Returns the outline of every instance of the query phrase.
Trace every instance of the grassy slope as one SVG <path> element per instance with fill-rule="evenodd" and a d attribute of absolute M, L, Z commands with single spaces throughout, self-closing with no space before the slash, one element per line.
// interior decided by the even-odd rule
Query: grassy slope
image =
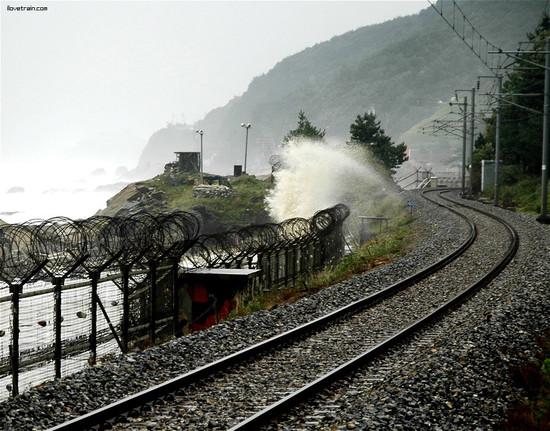
<path fill-rule="evenodd" d="M 506 198 L 507 194 L 510 194 L 512 200 L 519 210 L 531 213 L 540 213 L 541 183 L 540 178 L 536 177 L 537 178 L 526 178 L 519 181 L 516 184 L 503 187 L 503 198 Z M 550 192 L 548 195 L 550 201 Z"/>
<path fill-rule="evenodd" d="M 265 221 L 268 217 L 264 207 L 264 203 L 266 195 L 271 186 L 270 182 L 257 179 L 253 176 L 244 176 L 236 178 L 230 178 L 230 183 L 235 192 L 233 196 L 226 198 L 197 199 L 193 197 L 193 184 L 173 185 L 168 184 L 164 175 L 160 175 L 143 183 L 166 193 L 169 208 L 186 210 L 198 206 L 204 206 L 225 224 L 232 226 L 244 226 Z"/>
<path fill-rule="evenodd" d="M 409 224 L 414 220 L 408 216 L 403 215 L 392 222 L 392 225 L 388 231 L 375 237 L 356 250 L 352 253 L 344 257 L 338 264 L 333 267 L 329 268 L 314 276 L 308 286 L 309 288 L 314 290 L 326 287 L 349 278 L 354 275 L 371 269 L 377 266 L 388 263 L 404 254 L 409 248 L 413 240 L 413 231 Z"/>
<path fill-rule="evenodd" d="M 525 176 L 520 178 L 512 184 L 504 184 L 501 188 L 500 198 L 502 206 L 509 207 L 515 207 L 518 211 L 525 212 L 532 214 L 536 214 L 540 213 L 541 182 L 540 177 L 531 177 Z M 488 188 L 483 194 L 484 197 L 489 198 L 493 198 L 493 188 Z M 548 200 L 550 203 L 550 191 L 548 194 Z"/>
<path fill-rule="evenodd" d="M 410 225 L 413 219 L 403 214 L 392 223 L 388 231 L 377 236 L 344 258 L 334 266 L 314 275 L 306 282 L 302 279 L 297 286 L 271 292 L 266 292 L 256 296 L 246 303 L 237 311 L 232 312 L 230 317 L 243 316 L 262 309 L 270 309 L 282 303 L 291 303 L 302 297 L 376 267 L 390 262 L 403 255 L 411 248 L 415 238 L 414 231 Z"/>

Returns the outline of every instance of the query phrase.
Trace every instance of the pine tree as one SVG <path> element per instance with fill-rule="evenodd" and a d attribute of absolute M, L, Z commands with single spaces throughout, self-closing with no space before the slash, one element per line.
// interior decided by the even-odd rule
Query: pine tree
<path fill-rule="evenodd" d="M 406 160 L 406 147 L 404 143 L 396 145 L 381 127 L 380 122 L 376 118 L 375 114 L 371 113 L 367 113 L 357 116 L 354 123 L 350 125 L 351 142 L 364 146 L 369 149 L 373 156 L 383 164 L 388 170 L 392 171 Z"/>
<path fill-rule="evenodd" d="M 320 129 L 312 125 L 312 124 L 306 116 L 304 111 L 300 110 L 298 114 L 298 119 L 297 128 L 290 131 L 283 139 L 283 143 L 286 144 L 291 140 L 297 138 L 308 138 L 314 140 L 322 140 L 325 135 L 325 129 Z"/>

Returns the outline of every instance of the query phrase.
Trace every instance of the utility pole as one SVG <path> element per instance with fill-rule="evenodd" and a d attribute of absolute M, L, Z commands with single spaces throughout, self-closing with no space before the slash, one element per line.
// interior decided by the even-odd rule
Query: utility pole
<path fill-rule="evenodd" d="M 500 183 L 499 179 L 500 173 L 500 140 L 501 118 L 501 112 L 502 82 L 503 76 L 496 74 L 498 75 L 484 76 L 478 76 L 478 81 L 477 85 L 479 91 L 479 79 L 484 78 L 497 79 L 497 92 L 495 97 L 497 102 L 496 112 L 495 143 L 494 175 L 494 205 L 498 206 L 499 199 Z"/>
<path fill-rule="evenodd" d="M 463 137 L 462 160 L 462 195 L 466 194 L 465 193 L 466 169 L 466 157 L 467 135 L 467 97 L 464 97 L 463 108 Z"/>
<path fill-rule="evenodd" d="M 463 91 L 471 91 L 469 90 L 455 90 L 455 94 L 456 102 L 451 101 L 449 104 L 450 106 L 457 105 L 460 107 L 462 115 L 463 115 L 462 120 L 463 125 L 462 130 L 462 155 L 461 178 L 461 191 L 462 195 L 465 195 L 466 185 L 466 163 L 467 141 L 467 120 L 468 116 L 467 107 L 468 104 L 466 95 L 463 99 L 463 103 L 458 103 L 458 97 L 457 93 Z M 458 129 L 455 135 L 458 136 Z"/>
<path fill-rule="evenodd" d="M 245 128 L 246 129 L 245 146 L 244 168 L 244 173 L 247 174 L 247 158 L 248 140 L 249 130 L 251 126 L 251 124 L 249 123 L 241 123 L 241 127 Z"/>
<path fill-rule="evenodd" d="M 500 150 L 501 152 L 500 143 L 501 113 L 501 104 L 502 82 L 502 75 L 497 75 L 497 107 L 496 122 L 495 145 L 495 150 L 494 173 L 494 205 L 498 207 L 499 201 L 499 191 L 500 184 L 499 180 L 500 172 Z"/>
<path fill-rule="evenodd" d="M 471 91 L 471 98 L 472 96 L 471 105 L 471 126 L 470 124 L 471 132 L 471 140 L 469 150 L 469 175 L 470 173 L 469 189 L 468 187 L 470 197 L 473 196 L 473 186 L 472 182 L 473 166 L 473 156 L 475 140 L 475 104 L 476 90 L 474 86 Z"/>
<path fill-rule="evenodd" d="M 549 126 L 548 119 L 549 121 L 550 87 L 550 74 L 549 70 L 550 66 L 550 38 L 547 38 L 545 45 L 545 69 L 544 92 L 543 128 L 542 160 L 541 173 L 541 214 L 537 219 L 540 223 L 550 224 L 550 218 L 547 213 L 548 176 L 549 160 L 549 132 L 548 128 Z"/>
<path fill-rule="evenodd" d="M 532 66 L 545 70 L 544 89 L 543 129 L 542 157 L 541 170 L 541 213 L 537 219 L 540 223 L 550 224 L 550 217 L 548 214 L 548 204 L 547 200 L 548 190 L 548 175 L 550 151 L 549 146 L 549 136 L 550 94 L 550 38 L 546 38 L 545 43 L 545 62 L 544 66 L 538 63 L 518 56 L 519 53 L 532 54 L 543 52 L 537 50 L 531 51 L 505 51 L 499 50 L 486 52 L 489 54 L 495 54 L 499 55 L 504 54 L 517 61 L 524 62 Z M 499 114 L 500 110 L 500 94 L 502 86 L 502 77 L 499 77 L 499 96 L 498 100 L 499 104 L 499 111 L 497 111 L 497 139 L 496 152 L 499 153 L 498 137 L 499 139 L 500 118 Z M 539 114 L 539 111 L 508 101 L 508 103 L 523 109 Z M 498 158 L 496 154 L 495 159 L 495 168 L 498 167 Z M 495 187 L 495 200 L 497 200 L 498 189 Z M 527 96 L 528 94 L 519 94 Z"/>
<path fill-rule="evenodd" d="M 203 184 L 203 137 L 204 133 L 203 129 L 199 129 L 194 132 L 197 133 L 200 135 L 200 183 Z"/>

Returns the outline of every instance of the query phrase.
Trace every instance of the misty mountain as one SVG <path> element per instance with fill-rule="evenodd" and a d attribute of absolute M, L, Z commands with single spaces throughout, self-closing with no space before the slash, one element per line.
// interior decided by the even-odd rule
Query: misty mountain
<path fill-rule="evenodd" d="M 448 101 L 456 88 L 471 88 L 478 74 L 487 74 L 488 70 L 484 66 L 442 20 L 432 8 L 429 7 L 417 14 L 366 27 L 335 37 L 282 60 L 267 73 L 253 79 L 245 93 L 229 101 L 225 106 L 213 110 L 194 126 L 205 130 L 205 168 L 228 173 L 233 164 L 242 164 L 244 157 L 244 130 L 239 126 L 243 121 L 252 123 L 249 144 L 249 171 L 265 171 L 269 157 L 287 132 L 295 126 L 298 110 L 303 109 L 315 125 L 326 129 L 328 138 L 333 137 L 343 140 L 349 136 L 349 126 L 358 114 L 374 109 L 387 133 L 395 138 L 433 114 L 440 106 L 441 101 Z M 516 49 L 518 40 L 524 40 L 527 32 L 532 31 L 541 17 L 546 4 L 544 0 L 514 1 L 500 0 L 496 1 L 461 1 L 460 5 L 477 29 L 493 43 L 505 49 Z M 159 133 L 169 133 L 164 129 L 152 136 L 141 160 L 161 159 L 171 161 L 170 151 L 197 151 L 197 140 L 192 131 L 171 144 L 162 144 L 154 137 Z"/>

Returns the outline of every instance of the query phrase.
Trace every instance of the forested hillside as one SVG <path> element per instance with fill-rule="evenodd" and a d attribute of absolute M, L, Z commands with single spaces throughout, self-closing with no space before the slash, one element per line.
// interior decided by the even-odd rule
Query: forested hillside
<path fill-rule="evenodd" d="M 244 151 L 244 132 L 240 126 L 242 121 L 254 124 L 250 134 L 249 157 L 251 171 L 265 170 L 269 156 L 273 153 L 283 137 L 295 124 L 298 111 L 302 108 L 313 122 L 326 130 L 327 138 L 335 137 L 341 140 L 348 138 L 349 126 L 358 114 L 374 109 L 385 130 L 395 138 L 435 112 L 440 107 L 440 101 L 448 101 L 454 89 L 463 87 L 470 88 L 479 74 L 488 72 L 479 61 L 431 8 L 427 8 L 416 15 L 403 17 L 380 24 L 361 28 L 316 45 L 281 61 L 265 74 L 254 79 L 244 94 L 231 100 L 226 106 L 214 110 L 194 126 L 205 130 L 205 152 L 206 168 L 221 171 L 229 171 L 233 164 L 242 163 Z M 543 0 L 514 1 L 500 0 L 496 1 L 460 1 L 462 8 L 475 26 L 493 43 L 504 48 L 515 48 L 517 44 L 539 21 L 546 4 Z M 190 139 L 179 146 L 197 147 L 196 139 Z"/>

